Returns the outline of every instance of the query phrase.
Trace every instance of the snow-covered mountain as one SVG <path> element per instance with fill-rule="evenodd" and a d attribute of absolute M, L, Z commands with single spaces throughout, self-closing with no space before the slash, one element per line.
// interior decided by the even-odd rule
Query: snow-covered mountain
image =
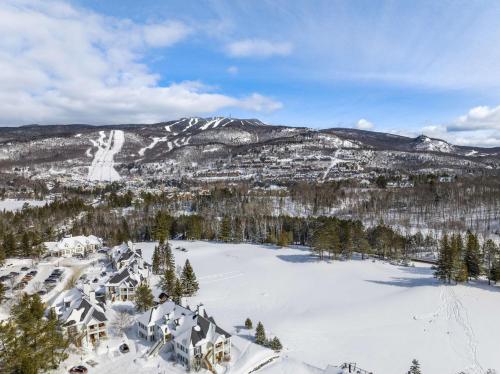
<path fill-rule="evenodd" d="M 268 125 L 256 119 L 240 119 L 223 117 L 203 118 L 193 117 L 149 125 L 129 124 L 110 126 L 74 125 L 8 127 L 0 129 L 0 171 L 8 173 L 14 172 L 32 178 L 71 174 L 81 179 L 110 181 L 137 175 L 148 176 L 163 179 L 187 177 L 202 179 L 218 178 L 325 179 L 358 176 L 374 171 L 412 171 L 436 169 L 458 172 L 486 170 L 493 173 L 498 169 L 500 160 L 500 148 L 459 147 L 442 140 L 430 138 L 424 135 L 414 138 L 390 134 L 343 128 L 316 130 L 305 127 L 293 127 Z"/>

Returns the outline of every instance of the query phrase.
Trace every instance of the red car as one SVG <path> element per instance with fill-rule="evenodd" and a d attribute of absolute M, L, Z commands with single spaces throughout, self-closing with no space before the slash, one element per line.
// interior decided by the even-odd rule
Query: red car
<path fill-rule="evenodd" d="M 74 374 L 86 374 L 88 373 L 88 369 L 84 366 L 80 365 L 79 366 L 75 366 L 70 369 L 69 372 L 69 373 Z"/>

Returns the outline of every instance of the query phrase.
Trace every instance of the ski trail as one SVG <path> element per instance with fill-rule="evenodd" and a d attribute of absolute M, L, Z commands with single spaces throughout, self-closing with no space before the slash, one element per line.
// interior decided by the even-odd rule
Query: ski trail
<path fill-rule="evenodd" d="M 341 149 L 337 149 L 334 155 L 333 155 L 331 163 L 325 172 L 322 178 L 323 181 L 326 180 L 327 176 L 333 167 L 339 163 L 340 161 L 337 157 L 340 150 Z"/>
<path fill-rule="evenodd" d="M 97 142 L 91 142 L 98 147 L 88 173 L 88 179 L 98 181 L 111 181 L 118 180 L 121 178 L 117 171 L 114 168 L 114 157 L 121 149 L 125 141 L 124 132 L 121 130 L 111 130 L 108 138 L 106 141 L 106 135 L 104 131 L 100 131 L 100 136 Z"/>
<path fill-rule="evenodd" d="M 478 345 L 473 328 L 470 322 L 469 316 L 467 311 L 463 304 L 454 291 L 451 286 L 444 286 L 445 289 L 444 294 L 447 310 L 447 315 L 449 320 L 455 320 L 464 331 L 467 341 L 466 341 L 469 352 L 469 357 L 471 362 L 470 366 L 466 369 L 466 373 L 477 374 L 481 374 L 485 372 L 478 359 Z"/>

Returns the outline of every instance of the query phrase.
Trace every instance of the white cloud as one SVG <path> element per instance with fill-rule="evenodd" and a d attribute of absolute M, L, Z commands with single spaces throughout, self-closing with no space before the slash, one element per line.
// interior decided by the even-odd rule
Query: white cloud
<path fill-rule="evenodd" d="M 466 131 L 484 129 L 482 130 L 491 129 L 500 130 L 500 106 L 492 108 L 484 106 L 473 107 L 467 114 L 459 117 L 457 121 L 447 127 L 449 131 Z"/>
<path fill-rule="evenodd" d="M 274 42 L 262 39 L 246 39 L 242 40 L 236 41 L 230 43 L 226 46 L 228 54 L 233 57 L 259 57 L 259 58 L 275 56 L 285 56 L 290 54 L 293 48 L 292 44 L 288 42 Z"/>
<path fill-rule="evenodd" d="M 234 66 L 231 66 L 227 68 L 227 72 L 232 75 L 236 75 L 240 72 L 239 71 L 238 67 Z"/>
<path fill-rule="evenodd" d="M 166 47 L 178 42 L 186 37 L 191 31 L 184 23 L 173 21 L 162 24 L 156 24 L 146 25 L 142 27 L 144 35 L 145 42 L 149 45 L 153 47 Z"/>
<path fill-rule="evenodd" d="M 373 128 L 374 126 L 374 124 L 369 121 L 365 119 L 360 119 L 356 124 L 356 128 L 364 130 L 368 130 Z"/>
<path fill-rule="evenodd" d="M 245 109 L 250 110 L 267 113 L 275 111 L 282 108 L 282 103 L 275 101 L 271 100 L 267 97 L 256 93 L 253 94 L 239 101 L 239 106 Z"/>
<path fill-rule="evenodd" d="M 142 60 L 149 48 L 167 47 L 183 40 L 192 31 L 187 25 L 174 20 L 156 24 L 140 24 L 127 20 L 107 17 L 58 1 L 32 2 L 21 0 L 7 0 L 0 3 L 0 99 L 0 124 L 85 122 L 90 123 L 124 123 L 161 121 L 181 116 L 210 114 L 224 108 L 237 107 L 252 111 L 267 111 L 281 107 L 280 103 L 266 97 L 254 94 L 239 98 L 218 93 L 199 82 L 182 82 L 165 86 L 160 84 L 160 77 L 152 72 Z"/>
<path fill-rule="evenodd" d="M 465 114 L 448 124 L 428 125 L 420 129 L 421 133 L 431 137 L 443 139 L 453 144 L 467 146 L 473 146 L 494 147 L 500 145 L 500 106 L 492 108 L 485 106 L 479 106 L 471 109 Z"/>

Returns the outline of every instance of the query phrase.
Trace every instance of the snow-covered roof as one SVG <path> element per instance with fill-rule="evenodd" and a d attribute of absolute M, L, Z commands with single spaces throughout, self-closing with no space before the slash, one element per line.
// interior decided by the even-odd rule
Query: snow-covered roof
<path fill-rule="evenodd" d="M 126 267 L 121 270 L 113 275 L 106 284 L 108 286 L 121 285 L 119 284 L 125 283 L 132 286 L 135 286 L 140 283 L 142 279 L 141 275 L 133 272 L 131 268 Z"/>
<path fill-rule="evenodd" d="M 66 237 L 62 239 L 58 242 L 45 242 L 44 244 L 48 251 L 57 251 L 76 247 L 80 245 L 86 247 L 90 245 L 102 246 L 102 239 L 99 238 L 93 235 L 85 236 L 72 236 Z"/>
<path fill-rule="evenodd" d="M 209 341 L 214 343 L 221 338 L 229 338 L 231 335 L 216 325 L 214 319 L 205 315 L 200 315 L 198 311 L 194 311 L 176 304 L 170 300 L 164 303 L 156 306 L 145 312 L 138 317 L 137 321 L 146 326 L 151 326 L 156 325 L 163 331 L 172 335 L 176 340 L 186 347 L 200 345 L 205 341 Z"/>
<path fill-rule="evenodd" d="M 82 324 L 86 325 L 93 319 L 100 322 L 107 322 L 104 306 L 98 303 L 92 302 L 77 288 L 74 288 L 60 294 L 54 303 L 54 309 L 59 318 L 62 322 L 64 326 L 69 326 L 77 324 Z"/>

